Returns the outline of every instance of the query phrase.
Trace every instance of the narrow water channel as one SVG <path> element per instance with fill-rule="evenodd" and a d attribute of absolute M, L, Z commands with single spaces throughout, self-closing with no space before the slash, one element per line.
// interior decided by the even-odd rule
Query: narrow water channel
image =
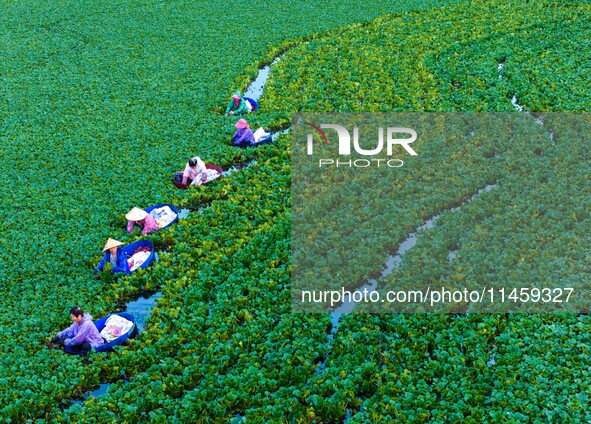
<path fill-rule="evenodd" d="M 271 66 L 275 64 L 280 60 L 283 55 L 275 58 L 272 63 L 260 69 L 256 78 L 248 87 L 245 91 L 243 95 L 245 97 L 251 98 L 258 103 L 260 98 L 263 93 L 265 85 L 268 79 L 271 70 Z"/>
<path fill-rule="evenodd" d="M 137 327 L 140 332 L 145 329 L 146 322 L 158 298 L 162 296 L 162 292 L 157 292 L 153 294 L 142 296 L 136 300 L 128 303 L 125 311 L 133 315 Z M 280 55 L 270 64 L 259 70 L 257 77 L 249 86 L 244 93 L 244 97 L 248 97 L 253 99 L 258 102 L 263 91 L 271 70 L 271 66 L 279 61 L 281 57 Z M 98 397 L 104 395 L 112 383 L 103 383 L 96 390 L 85 393 L 82 399 L 74 400 L 70 403 L 73 405 L 79 404 L 92 397 Z M 229 169 L 223 172 L 223 176 L 228 176 L 235 172 L 256 164 L 256 159 L 252 161 L 230 167 Z M 178 219 L 186 219 L 191 211 L 187 208 L 179 210 Z M 289 128 L 272 134 L 273 141 L 281 135 L 289 132 Z M 239 413 L 237 417 L 240 422 L 243 418 Z M 201 212 L 204 208 L 199 208 L 197 212 Z"/>
<path fill-rule="evenodd" d="M 145 330 L 146 322 L 153 308 L 156 304 L 157 299 L 162 296 L 162 292 L 157 292 L 150 295 L 145 295 L 134 301 L 128 303 L 125 311 L 133 315 L 137 327 L 140 332 Z M 105 394 L 112 383 L 103 383 L 95 391 L 88 392 L 84 395 L 82 400 L 72 400 L 73 405 L 82 403 L 91 397 L 98 397 Z"/>
<path fill-rule="evenodd" d="M 384 267 L 380 278 L 382 279 L 392 274 L 402 264 L 403 256 L 416 245 L 419 234 L 423 231 L 434 227 L 441 214 L 437 214 L 429 219 L 408 236 L 400 245 L 395 255 L 389 255 L 385 262 Z M 331 331 L 327 338 L 329 344 L 332 342 L 339 326 L 341 316 L 354 311 L 356 303 L 350 300 L 336 307 L 330 314 L 332 326 Z M 363 292 L 367 289 L 368 294 L 378 289 L 378 280 L 370 279 L 362 286 L 355 290 Z M 462 205 L 468 204 L 485 192 L 487 192 L 497 187 L 497 184 L 488 185 L 480 189 L 466 201 Z M 316 369 L 316 373 L 322 373 L 325 369 L 325 363 L 329 355 L 320 363 Z M 456 252 L 451 252 L 447 259 L 454 260 Z M 448 210 L 452 211 L 458 211 L 462 206 L 458 206 Z"/>

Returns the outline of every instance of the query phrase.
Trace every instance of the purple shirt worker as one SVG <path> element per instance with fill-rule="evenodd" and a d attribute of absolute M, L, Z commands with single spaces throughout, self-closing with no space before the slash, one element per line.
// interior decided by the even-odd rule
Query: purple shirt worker
<path fill-rule="evenodd" d="M 68 353 L 73 354 L 86 354 L 92 349 L 102 345 L 105 343 L 94 323 L 90 314 L 84 312 L 79 306 L 75 306 L 69 311 L 73 322 L 71 326 L 57 334 L 52 341 L 64 346 L 64 350 Z"/>

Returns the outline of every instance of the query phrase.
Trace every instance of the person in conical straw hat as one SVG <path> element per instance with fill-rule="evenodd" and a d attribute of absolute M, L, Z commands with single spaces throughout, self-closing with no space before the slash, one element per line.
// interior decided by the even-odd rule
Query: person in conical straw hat
<path fill-rule="evenodd" d="M 145 211 L 136 207 L 135 207 L 125 215 L 128 221 L 127 230 L 130 234 L 133 233 L 133 229 L 134 225 L 138 225 L 141 229 L 141 233 L 145 235 L 153 231 L 157 231 L 159 227 L 152 216 Z"/>
<path fill-rule="evenodd" d="M 127 260 L 127 256 L 125 252 L 119 247 L 124 246 L 122 242 L 109 238 L 103 249 L 104 254 L 101 260 L 96 269 L 98 271 L 103 271 L 104 267 L 107 262 L 111 263 L 113 267 L 111 273 L 123 272 L 126 275 L 131 273 Z"/>

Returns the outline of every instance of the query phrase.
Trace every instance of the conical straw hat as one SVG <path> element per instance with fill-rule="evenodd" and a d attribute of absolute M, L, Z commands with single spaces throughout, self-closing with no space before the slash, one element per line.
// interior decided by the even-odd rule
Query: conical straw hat
<path fill-rule="evenodd" d="M 125 217 L 129 220 L 132 221 L 139 221 L 145 219 L 148 214 L 148 213 L 143 210 L 136 207 L 134 207 L 131 211 L 127 213 Z"/>
<path fill-rule="evenodd" d="M 111 248 L 115 247 L 119 247 L 124 245 L 122 242 L 109 238 L 103 250 L 103 252 L 104 252 Z"/>

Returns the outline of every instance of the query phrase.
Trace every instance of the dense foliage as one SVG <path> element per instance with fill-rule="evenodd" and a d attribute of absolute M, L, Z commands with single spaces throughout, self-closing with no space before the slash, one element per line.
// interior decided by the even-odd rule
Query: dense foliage
<path fill-rule="evenodd" d="M 452 2 L 326 2 L 255 1 L 234 9 L 223 2 L 77 2 L 4 4 L 0 20 L 0 138 L 4 171 L 0 273 L 0 416 L 4 421 L 135 422 L 239 421 L 238 414 L 253 422 L 339 422 L 351 411 L 351 422 L 386 420 L 479 422 L 535 416 L 542 420 L 561 420 L 567 411 L 573 419 L 586 421 L 589 351 L 586 316 L 363 316 L 345 317 L 333 341 L 328 343 L 329 316 L 290 314 L 290 161 L 288 137 L 259 149 L 237 150 L 227 144 L 235 122 L 220 115 L 232 89 L 246 87 L 259 66 L 291 46 L 274 70 L 251 126 L 283 126 L 293 111 L 512 110 L 512 95 L 530 110 L 589 110 L 589 68 L 577 52 L 589 46 L 588 5 L 549 1 L 540 6 L 501 0 L 453 6 Z M 514 164 L 500 144 L 498 160 L 488 153 L 455 163 L 466 166 L 415 184 L 442 191 L 419 217 L 423 219 L 467 197 L 491 178 L 503 178 L 498 190 L 443 220 L 407 257 L 409 264 L 420 263 L 428 250 L 439 266 L 421 265 L 426 278 L 455 278 L 459 273 L 490 276 L 479 256 L 489 247 L 499 258 L 497 279 L 518 268 L 525 280 L 535 271 L 549 277 L 583 278 L 589 272 L 583 228 L 588 228 L 588 147 L 573 140 L 558 140 Z M 146 289 L 164 292 L 142 336 L 113 354 L 95 354 L 84 360 L 44 348 L 44 341 L 68 323 L 67 309 L 77 303 L 97 318 Z M 162 254 L 155 266 L 110 283 L 95 280 L 91 274 L 107 236 L 129 242 L 139 237 L 125 235 L 123 214 L 133 207 L 156 203 L 171 203 L 190 209 L 211 206 L 150 238 Z M 256 164 L 199 190 L 174 191 L 169 178 L 194 154 L 225 167 L 257 158 Z M 102 382 L 115 382 L 106 395 L 72 407 L 69 401 Z M 447 259 L 450 238 L 458 254 L 453 265 Z M 400 278 L 410 278 L 410 267 L 400 269 Z M 264 29 L 254 36 L 240 26 Z M 473 179 L 460 177 L 474 164 Z M 395 12 L 373 21 L 340 27 Z M 399 228 L 400 241 L 411 228 Z M 418 193 L 408 190 L 410 206 Z M 423 152 L 425 162 L 437 152 Z M 506 249 L 521 254 L 503 256 Z M 505 65 L 499 79 L 498 63 Z M 315 373 L 322 360 L 324 372 Z"/>
<path fill-rule="evenodd" d="M 588 4 L 499 2 L 473 3 L 434 9 L 428 13 L 408 13 L 380 18 L 337 37 L 317 39 L 292 49 L 276 67 L 267 90 L 273 109 L 289 111 L 288 92 L 304 112 L 333 110 L 356 111 L 514 111 L 513 97 L 528 111 L 588 111 L 590 98 L 585 88 L 591 81 L 588 62 L 578 51 L 589 44 L 589 29 L 583 23 L 590 10 Z M 419 234 L 417 245 L 405 256 L 400 269 L 381 283 L 385 289 L 412 286 L 415 281 L 452 285 L 470 282 L 525 286 L 562 283 L 587 284 L 589 273 L 589 241 L 585 235 L 589 226 L 589 170 L 588 117 L 546 115 L 540 125 L 533 122 L 539 115 L 523 115 L 533 123 L 530 139 L 507 139 L 505 135 L 478 139 L 461 132 L 447 144 L 439 140 L 417 147 L 421 153 L 409 172 L 397 172 L 396 199 L 373 199 L 382 211 L 387 204 L 405 211 L 403 223 L 388 222 L 391 239 L 371 238 L 378 250 L 394 253 L 389 244 L 397 245 L 425 219 L 441 214 L 436 226 Z M 324 373 L 313 377 L 308 385 L 325 407 L 325 419 L 332 421 L 342 418 L 345 407 L 352 409 L 350 422 L 385 421 L 485 422 L 541 420 L 588 421 L 586 408 L 590 343 L 584 329 L 590 324 L 587 315 L 473 315 L 359 315 L 342 317 Z M 481 187 L 494 182 L 498 186 L 472 202 L 465 202 Z M 383 270 L 385 254 L 373 271 Z M 338 197 L 338 191 L 332 187 L 328 196 Z M 369 268 L 360 267 L 360 277 Z"/>

